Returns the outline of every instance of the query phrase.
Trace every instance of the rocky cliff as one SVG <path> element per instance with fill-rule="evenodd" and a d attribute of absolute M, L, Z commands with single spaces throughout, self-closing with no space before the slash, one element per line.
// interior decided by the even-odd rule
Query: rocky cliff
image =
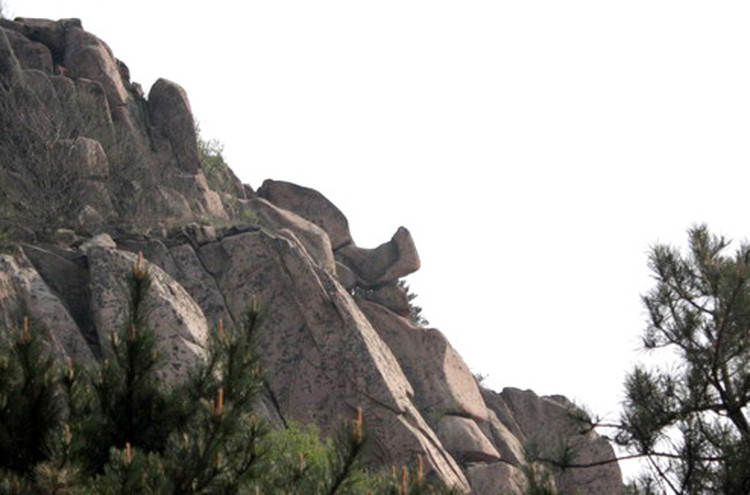
<path fill-rule="evenodd" d="M 0 319 L 9 327 L 28 314 L 43 328 L 57 355 L 87 362 L 107 354 L 106 335 L 117 329 L 127 311 L 125 278 L 139 252 L 146 256 L 153 282 L 147 301 L 149 322 L 169 359 L 162 372 L 166 379 L 178 379 L 204 357 L 206 336 L 218 321 L 233 325 L 240 320 L 251 298 L 259 300 L 269 315 L 257 338 L 267 387 L 258 405 L 271 422 L 281 427 L 290 419 L 314 422 L 325 432 L 331 432 L 360 405 L 365 411 L 370 438 L 368 455 L 375 465 L 405 465 L 421 454 L 434 476 L 474 494 L 523 493 L 529 468 L 526 453 L 532 444 L 541 456 L 554 457 L 561 446 L 573 447 L 582 464 L 614 458 L 608 442 L 574 420 L 578 410 L 563 397 L 545 397 L 510 388 L 497 393 L 481 388 L 464 362 L 440 331 L 415 324 L 409 317 L 410 305 L 399 280 L 420 268 L 418 252 L 408 229 L 402 228 L 375 250 L 357 247 L 343 213 L 316 190 L 268 179 L 255 191 L 226 170 L 227 187 L 212 191 L 202 170 L 192 113 L 185 91 L 172 81 L 158 80 L 146 95 L 104 42 L 82 28 L 80 20 L 0 19 L 0 240 Z M 604 495 L 620 493 L 622 482 L 616 462 L 588 469 L 571 469 L 554 473 L 554 483 L 563 492 Z"/>

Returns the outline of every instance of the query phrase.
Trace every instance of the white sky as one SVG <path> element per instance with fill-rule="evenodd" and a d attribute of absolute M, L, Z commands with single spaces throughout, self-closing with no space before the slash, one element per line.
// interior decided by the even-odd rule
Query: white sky
<path fill-rule="evenodd" d="M 651 286 L 645 253 L 655 241 L 684 245 L 688 226 L 705 221 L 714 231 L 742 240 L 750 233 L 747 219 L 750 152 L 750 3 L 743 1 L 503 1 L 409 1 L 131 1 L 115 5 L 99 0 L 5 0 L 11 15 L 52 18 L 80 17 L 86 29 L 105 40 L 146 90 L 160 76 L 184 86 L 206 137 L 224 141 L 228 162 L 240 177 L 257 189 L 266 177 L 318 188 L 347 215 L 357 244 L 369 248 L 389 239 L 400 224 L 410 228 L 421 254 L 422 270 L 408 279 L 428 320 L 445 333 L 473 370 L 486 375 L 489 386 L 531 388 L 541 394 L 562 393 L 604 415 L 617 413 L 625 373 L 635 360 L 645 317 L 638 297 Z"/>

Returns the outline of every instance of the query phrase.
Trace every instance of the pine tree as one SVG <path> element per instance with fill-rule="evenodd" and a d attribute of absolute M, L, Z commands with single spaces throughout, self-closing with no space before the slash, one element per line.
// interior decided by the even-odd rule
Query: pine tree
<path fill-rule="evenodd" d="M 635 368 L 626 380 L 626 400 L 618 439 L 637 455 L 646 457 L 652 470 L 632 488 L 635 493 L 662 494 L 666 493 L 700 495 L 705 494 L 747 495 L 750 491 L 750 418 L 748 408 L 750 401 L 750 246 L 742 244 L 732 256 L 724 254 L 730 244 L 726 239 L 711 234 L 704 225 L 689 230 L 689 252 L 685 255 L 670 246 L 656 245 L 650 253 L 650 266 L 657 284 L 643 299 L 649 314 L 649 324 L 643 340 L 647 349 L 672 351 L 677 361 L 667 369 Z"/>
<path fill-rule="evenodd" d="M 44 345 L 36 332 L 32 332 L 28 318 L 23 320 L 21 328 L 9 331 L 2 335 L 2 342 L 0 346 L 0 468 L 22 475 L 31 473 L 37 463 L 44 459 L 46 443 L 56 430 L 62 417 L 62 404 L 56 366 L 52 359 L 44 349 Z"/>

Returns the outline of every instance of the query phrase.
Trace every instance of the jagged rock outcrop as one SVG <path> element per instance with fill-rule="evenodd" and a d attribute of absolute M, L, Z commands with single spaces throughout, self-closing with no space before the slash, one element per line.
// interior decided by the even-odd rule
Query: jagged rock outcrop
<path fill-rule="evenodd" d="M 517 439 L 526 445 L 534 445 L 535 455 L 543 459 L 560 459 L 561 453 L 566 449 L 574 454 L 574 464 L 584 465 L 614 459 L 615 455 L 609 443 L 578 418 L 584 413 L 563 396 L 538 397 L 533 391 L 506 388 L 499 394 L 489 391 L 483 391 L 488 405 L 500 418 L 505 418 L 505 424 Z M 607 463 L 584 469 L 569 469 L 555 473 L 555 481 L 558 489 L 565 494 L 576 490 L 583 495 L 592 495 L 608 493 L 619 493 L 622 487 L 621 472 L 617 463 Z"/>
<path fill-rule="evenodd" d="M 209 188 L 200 165 L 194 121 L 185 92 L 179 85 L 162 79 L 153 85 L 147 101 L 140 87 L 130 81 L 128 67 L 116 58 L 106 43 L 84 29 L 78 19 L 55 21 L 19 18 L 14 20 L 0 19 L 0 154 L 4 155 L 4 180 L 0 182 L 0 197 L 4 198 L 0 212 L 0 224 L 24 232 L 31 238 L 48 228 L 72 227 L 81 230 L 95 230 L 105 225 L 122 224 L 143 226 L 172 225 L 199 217 L 229 220 L 229 216 L 218 193 Z M 66 201 L 82 187 L 88 190 L 97 189 L 92 201 Z M 107 165 L 107 173 L 92 175 L 89 169 L 95 165 L 101 173 L 103 164 Z M 71 156 L 70 150 L 83 148 L 89 156 Z"/>
<path fill-rule="evenodd" d="M 192 113 L 183 88 L 161 78 L 146 97 L 103 41 L 84 30 L 79 20 L 0 19 L 0 248 L 0 318 L 6 326 L 19 326 L 26 315 L 45 332 L 58 357 L 86 361 L 107 356 L 109 336 L 127 320 L 127 277 L 136 262 L 148 267 L 151 282 L 145 308 L 167 358 L 160 372 L 166 380 L 178 380 L 203 359 L 207 331 L 221 319 L 226 325 L 238 325 L 251 298 L 257 298 L 268 312 L 264 325 L 255 336 L 268 387 L 258 401 L 259 409 L 277 426 L 289 419 L 316 422 L 324 432 L 332 432 L 360 406 L 364 409 L 369 437 L 369 462 L 382 466 L 409 464 L 420 454 L 432 475 L 459 489 L 481 495 L 504 493 L 521 495 L 525 487 L 526 447 L 534 442 L 549 457 L 561 441 L 576 448 L 583 463 L 612 459 L 614 454 L 606 440 L 578 426 L 575 407 L 560 397 L 542 397 L 510 388 L 498 393 L 480 388 L 463 360 L 441 332 L 411 322 L 409 297 L 399 280 L 421 267 L 413 236 L 402 226 L 390 240 L 371 250 L 356 246 L 343 213 L 320 192 L 287 182 L 266 180 L 257 192 L 233 178 L 227 191 L 211 191 L 201 168 Z M 554 473 L 557 488 L 589 494 L 616 495 L 622 485 L 618 466 L 613 463 L 592 469 Z M 30 136 L 21 124 L 45 122 Z"/>

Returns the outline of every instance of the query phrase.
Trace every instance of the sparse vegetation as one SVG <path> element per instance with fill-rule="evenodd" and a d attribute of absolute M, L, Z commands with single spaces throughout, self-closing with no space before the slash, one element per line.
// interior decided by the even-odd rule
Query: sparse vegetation
<path fill-rule="evenodd" d="M 224 156 L 224 145 L 221 141 L 214 139 L 204 139 L 201 134 L 199 126 L 196 125 L 196 131 L 199 154 L 202 168 L 210 188 L 218 192 L 226 193 L 233 196 L 237 195 L 236 189 L 238 182 L 236 178 L 226 162 Z"/>
<path fill-rule="evenodd" d="M 4 224 L 24 228 L 43 235 L 61 227 L 71 227 L 83 220 L 77 218 L 83 206 L 91 202 L 102 210 L 98 212 L 106 220 L 120 211 L 130 211 L 137 217 L 139 198 L 143 189 L 150 186 L 143 181 L 151 175 L 143 172 L 150 166 L 136 144 L 112 123 L 107 108 L 106 97 L 100 85 L 84 81 L 57 91 L 52 96 L 43 92 L 51 89 L 45 76 L 40 73 L 30 79 L 28 75 L 0 82 L 0 197 L 0 219 Z M 102 196 L 97 187 L 85 187 L 90 176 L 97 176 L 112 191 L 111 198 L 120 204 L 97 205 L 97 199 L 90 194 Z M 100 144 L 106 156 L 97 159 L 94 148 L 76 139 L 82 137 L 92 139 Z M 81 160 L 90 160 L 89 167 L 109 166 L 104 169 L 87 169 Z"/>
<path fill-rule="evenodd" d="M 3 219 L 28 222 L 39 229 L 60 225 L 63 218 L 70 216 L 75 205 L 75 193 L 80 177 L 77 171 L 65 168 L 60 162 L 59 144 L 72 137 L 67 121 L 48 111 L 41 98 L 19 81 L 14 81 L 0 85 L 0 173 L 2 213 Z"/>
<path fill-rule="evenodd" d="M 398 286 L 404 290 L 407 295 L 407 299 L 409 303 L 410 313 L 410 319 L 414 324 L 425 327 L 429 325 L 429 321 L 422 315 L 422 308 L 413 302 L 418 296 L 410 290 L 409 286 L 405 280 L 402 279 L 398 281 Z"/>

